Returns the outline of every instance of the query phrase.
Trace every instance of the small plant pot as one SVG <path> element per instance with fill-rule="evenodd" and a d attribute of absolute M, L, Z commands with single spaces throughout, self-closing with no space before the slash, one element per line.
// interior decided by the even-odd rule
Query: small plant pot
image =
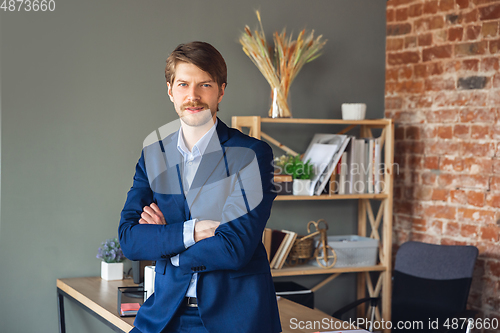
<path fill-rule="evenodd" d="M 293 193 L 293 180 L 291 175 L 282 175 L 278 174 L 280 175 L 274 175 L 274 179 L 275 191 L 277 195 L 292 195 Z"/>
<path fill-rule="evenodd" d="M 123 263 L 107 263 L 103 261 L 101 263 L 101 278 L 104 280 L 109 280 L 107 281 L 116 280 L 122 280 L 123 278 Z"/>
<path fill-rule="evenodd" d="M 342 119 L 345 120 L 361 120 L 365 118 L 366 112 L 366 104 L 362 103 L 345 103 L 341 105 L 342 111 Z"/>
<path fill-rule="evenodd" d="M 309 179 L 294 179 L 293 182 L 293 195 L 297 195 L 310 196 L 311 194 L 310 195 L 311 180 Z"/>

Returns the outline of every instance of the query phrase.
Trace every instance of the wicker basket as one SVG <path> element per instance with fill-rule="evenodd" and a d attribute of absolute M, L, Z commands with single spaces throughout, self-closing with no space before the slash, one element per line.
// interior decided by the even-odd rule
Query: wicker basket
<path fill-rule="evenodd" d="M 314 244 L 314 238 L 301 239 L 304 237 L 300 237 L 302 238 L 296 240 L 291 250 L 286 262 L 287 266 L 295 266 L 298 264 L 303 264 L 307 262 L 313 255 L 315 249 Z"/>

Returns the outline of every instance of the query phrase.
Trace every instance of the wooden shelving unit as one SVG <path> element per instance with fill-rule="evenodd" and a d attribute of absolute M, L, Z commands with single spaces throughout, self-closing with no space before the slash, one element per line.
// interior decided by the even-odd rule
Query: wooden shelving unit
<path fill-rule="evenodd" d="M 332 200 L 355 199 L 387 199 L 387 194 L 381 193 L 379 194 L 353 194 L 331 195 L 327 195 L 325 194 L 317 196 L 291 196 L 293 195 L 277 196 L 275 201 L 285 201 L 308 200 Z"/>
<path fill-rule="evenodd" d="M 291 276 L 306 275 L 330 274 L 341 273 L 347 273 L 349 272 L 354 273 L 374 271 L 385 271 L 385 267 L 381 265 L 370 266 L 362 267 L 351 267 L 335 268 L 331 268 L 327 269 L 316 266 L 310 265 L 300 265 L 295 267 L 285 267 L 281 269 L 277 270 L 272 270 L 273 277 Z"/>
<path fill-rule="evenodd" d="M 379 194 L 355 194 L 308 196 L 278 196 L 274 201 L 317 200 L 358 200 L 358 235 L 373 238 L 379 240 L 379 264 L 367 267 L 352 267 L 324 269 L 313 265 L 305 265 L 271 271 L 274 277 L 283 276 L 314 275 L 324 274 L 330 276 L 311 289 L 314 291 L 322 287 L 343 273 L 358 273 L 357 288 L 357 294 L 358 298 L 366 297 L 366 290 L 371 297 L 382 296 L 382 312 L 375 315 L 378 320 L 383 319 L 387 322 L 391 317 L 392 228 L 393 192 L 394 129 L 393 119 L 387 119 L 348 121 L 336 119 L 262 118 L 258 116 L 234 116 L 232 120 L 232 127 L 238 129 L 249 128 L 249 135 L 259 139 L 263 139 L 292 154 L 298 154 L 262 131 L 261 124 L 291 124 L 298 125 L 302 124 L 335 125 L 344 126 L 337 134 L 345 134 L 351 130 L 359 127 L 359 133 L 361 137 L 373 137 L 372 129 L 382 129 L 381 140 L 384 147 L 383 161 L 384 165 L 384 191 Z M 380 202 L 378 210 L 374 215 L 371 203 L 372 199 Z M 369 272 L 379 272 L 378 276 L 374 282 Z M 370 226 L 370 233 L 368 236 L 368 226 Z M 358 316 L 363 314 L 358 311 Z"/>

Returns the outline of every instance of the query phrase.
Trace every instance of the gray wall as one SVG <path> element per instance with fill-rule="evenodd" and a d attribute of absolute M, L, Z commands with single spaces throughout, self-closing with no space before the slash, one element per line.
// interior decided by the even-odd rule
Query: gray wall
<path fill-rule="evenodd" d="M 116 236 L 119 217 L 145 137 L 156 128 L 177 118 L 167 97 L 163 71 L 166 56 L 177 44 L 192 40 L 208 41 L 218 48 L 226 59 L 229 71 L 228 85 L 219 116 L 228 124 L 232 115 L 267 115 L 270 91 L 267 82 L 242 51 L 236 40 L 246 24 L 256 28 L 254 9 L 260 8 L 264 26 L 268 34 L 285 27 L 296 33 L 303 28 L 313 28 L 328 40 L 323 56 L 304 67 L 292 87 L 292 111 L 295 117 L 339 118 L 341 102 L 367 102 L 369 118 L 383 118 L 384 98 L 385 29 L 385 0 L 239 1 L 222 0 L 150 1 L 113 0 L 95 1 L 56 0 L 56 12 L 1 12 L 1 163 L 0 286 L 0 332 L 56 332 L 57 326 L 55 278 L 99 275 L 100 265 L 94 255 L 103 239 Z M 285 228 L 304 233 L 307 221 L 326 217 L 332 234 L 355 232 L 356 202 L 275 202 L 269 227 Z M 354 298 L 354 275 L 344 275 L 321 291 L 316 306 L 328 312 Z M 333 130 L 328 127 L 268 126 L 263 129 L 296 150 L 303 152 L 314 132 Z M 68 332 L 109 332 L 108 328 L 73 305 L 67 305 Z M 310 287 L 324 277 L 297 278 L 296 280 Z"/>

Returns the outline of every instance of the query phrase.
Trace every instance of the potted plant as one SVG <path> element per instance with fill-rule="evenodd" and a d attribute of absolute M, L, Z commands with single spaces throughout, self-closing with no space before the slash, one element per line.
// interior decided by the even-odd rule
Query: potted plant
<path fill-rule="evenodd" d="M 101 245 L 98 250 L 97 258 L 102 260 L 101 265 L 101 278 L 105 280 L 119 280 L 123 279 L 123 261 L 126 259 L 123 253 L 117 238 L 112 238 L 105 240 Z"/>
<path fill-rule="evenodd" d="M 277 168 L 279 174 L 283 174 L 292 176 L 293 182 L 293 195 L 311 195 L 310 192 L 311 180 L 313 176 L 313 166 L 309 160 L 304 163 L 301 159 L 299 155 L 295 156 L 289 155 L 284 155 L 280 157 L 275 159 L 275 165 Z"/>

